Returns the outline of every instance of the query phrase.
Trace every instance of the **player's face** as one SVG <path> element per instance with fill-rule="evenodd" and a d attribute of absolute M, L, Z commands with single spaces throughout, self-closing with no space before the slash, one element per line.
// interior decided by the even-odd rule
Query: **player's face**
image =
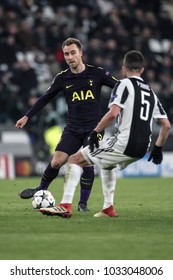
<path fill-rule="evenodd" d="M 68 46 L 64 46 L 63 50 L 64 56 L 66 63 L 70 66 L 68 67 L 73 68 L 75 69 L 79 66 L 82 61 L 82 51 L 78 49 L 78 47 L 74 44 Z"/>

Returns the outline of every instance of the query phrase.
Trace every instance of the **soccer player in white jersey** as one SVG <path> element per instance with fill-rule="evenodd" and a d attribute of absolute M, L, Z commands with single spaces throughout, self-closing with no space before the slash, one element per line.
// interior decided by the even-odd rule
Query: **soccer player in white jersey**
<path fill-rule="evenodd" d="M 113 206 L 114 200 L 114 194 L 116 182 L 115 167 L 121 170 L 126 167 L 131 163 L 140 159 L 144 156 L 150 147 L 152 132 L 152 124 L 154 118 L 160 125 L 160 130 L 156 141 L 148 160 L 152 160 L 153 164 L 161 164 L 163 157 L 162 152 L 162 148 L 166 141 L 169 134 L 170 127 L 170 123 L 164 110 L 156 95 L 150 87 L 141 77 L 144 70 L 144 58 L 141 52 L 133 50 L 126 53 L 123 62 L 122 71 L 126 78 L 123 79 L 118 82 L 113 89 L 109 105 L 109 110 L 94 129 L 89 138 L 89 145 L 70 157 L 67 163 L 71 164 L 78 165 L 78 172 L 81 173 L 81 167 L 93 165 L 95 164 L 101 168 L 102 178 L 102 187 L 104 199 L 103 209 L 94 215 L 96 217 L 116 217 L 118 215 Z M 114 136 L 105 140 L 99 141 L 98 136 L 99 133 L 112 124 L 116 117 L 120 118 L 119 121 L 118 133 Z M 47 209 L 39 209 L 43 214 L 54 215 L 55 210 L 52 208 Z M 59 216 L 65 215 L 70 218 L 71 213 L 66 212 Z M 75 179 L 71 184 L 75 185 Z"/>

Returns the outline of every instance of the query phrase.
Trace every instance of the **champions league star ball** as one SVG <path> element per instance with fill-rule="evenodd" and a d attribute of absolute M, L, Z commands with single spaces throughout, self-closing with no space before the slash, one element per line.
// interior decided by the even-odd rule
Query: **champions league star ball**
<path fill-rule="evenodd" d="M 55 199 L 53 195 L 49 191 L 45 190 L 40 190 L 36 192 L 32 198 L 32 205 L 34 209 L 46 208 L 50 207 L 54 207 L 55 205 Z"/>

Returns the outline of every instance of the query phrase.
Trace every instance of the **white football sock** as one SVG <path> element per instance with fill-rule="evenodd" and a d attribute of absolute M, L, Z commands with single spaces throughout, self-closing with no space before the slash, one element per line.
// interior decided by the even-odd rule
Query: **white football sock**
<path fill-rule="evenodd" d="M 61 202 L 62 203 L 72 203 L 75 191 L 78 184 L 79 183 L 82 171 L 82 168 L 79 166 L 75 164 L 68 164 L 67 169 L 67 171 L 65 175 L 64 189 L 63 196 Z"/>
<path fill-rule="evenodd" d="M 115 171 L 114 169 L 110 170 L 101 169 L 101 175 L 102 185 L 102 189 L 104 197 L 104 200 L 103 209 L 105 209 L 109 207 L 114 204 L 114 194 L 116 183 L 116 176 Z"/>

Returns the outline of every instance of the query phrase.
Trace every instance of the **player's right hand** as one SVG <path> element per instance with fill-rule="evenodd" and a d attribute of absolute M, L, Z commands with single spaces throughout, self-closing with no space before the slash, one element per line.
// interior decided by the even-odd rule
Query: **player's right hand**
<path fill-rule="evenodd" d="M 99 146 L 99 133 L 94 130 L 93 130 L 89 137 L 88 141 L 90 150 L 92 153 L 94 149 L 94 147 L 98 148 Z"/>
<path fill-rule="evenodd" d="M 18 128 L 23 128 L 27 122 L 28 121 L 28 117 L 26 116 L 23 117 L 17 121 L 15 127 Z"/>

